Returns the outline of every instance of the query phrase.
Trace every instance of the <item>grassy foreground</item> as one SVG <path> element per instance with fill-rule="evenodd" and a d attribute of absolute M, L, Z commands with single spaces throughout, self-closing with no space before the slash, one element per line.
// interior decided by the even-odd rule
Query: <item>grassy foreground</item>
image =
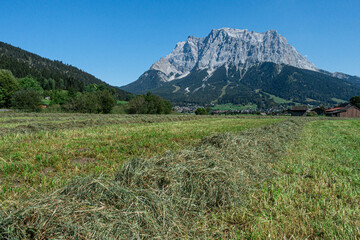
<path fill-rule="evenodd" d="M 255 190 L 258 184 L 267 180 L 273 175 L 269 168 L 275 157 L 284 150 L 283 145 L 296 138 L 303 121 L 287 121 L 260 128 L 256 128 L 237 134 L 221 133 L 217 135 L 205 138 L 196 146 L 145 159 L 136 158 L 122 165 L 114 179 L 90 176 L 78 178 L 52 194 L 47 194 L 11 205 L 3 211 L 0 226 L 0 233 L 5 238 L 19 239 L 24 238 L 51 238 L 99 239 L 170 238 L 203 238 L 230 237 L 233 233 L 227 224 L 222 224 L 217 231 L 207 220 L 216 212 L 240 208 L 246 206 L 249 193 Z"/>
<path fill-rule="evenodd" d="M 0 136 L 0 200 L 3 204 L 19 199 L 25 199 L 35 194 L 55 190 L 63 186 L 76 176 L 101 175 L 113 176 L 128 159 L 135 157 L 149 157 L 163 153 L 169 150 L 179 150 L 185 147 L 189 147 L 198 142 L 202 137 L 219 132 L 238 132 L 251 128 L 275 123 L 283 120 L 272 118 L 253 119 L 247 118 L 222 118 L 187 116 L 157 116 L 105 115 L 107 116 L 84 114 L 8 114 L 1 117 Z"/>
<path fill-rule="evenodd" d="M 68 130 L 42 131 L 29 134 L 8 134 L 1 139 L 8 146 L 2 149 L 2 153 L 28 151 L 14 162 L 27 162 L 34 176 L 43 174 L 49 179 L 59 179 L 52 187 L 25 177 L 27 172 L 16 167 L 13 172 L 3 171 L 6 181 L 16 179 L 26 179 L 23 183 L 38 189 L 39 193 L 29 197 L 21 187 L 2 192 L 7 206 L 0 205 L 0 239 L 185 239 L 360 239 L 360 148 L 360 120 L 326 120 L 295 118 L 290 120 L 265 118 L 255 119 L 221 118 L 202 118 L 177 121 L 169 121 L 146 123 L 106 124 Z M 59 142 L 58 159 L 50 165 L 24 157 L 34 152 L 40 148 L 40 153 L 54 152 Z M 31 138 L 24 144 L 39 143 L 29 147 L 11 148 L 12 138 Z M 43 169 L 54 165 L 59 167 L 49 175 Z M 93 158 L 97 161 L 74 162 L 70 159 Z M 43 147 L 46 143 L 50 143 L 50 150 Z M 86 147 L 88 151 L 77 151 Z M 86 154 L 97 153 L 93 157 Z"/>
<path fill-rule="evenodd" d="M 301 139 L 290 146 L 288 151 L 272 168 L 277 172 L 276 176 L 266 183 L 261 191 L 254 192 L 251 196 L 249 205 L 237 212 L 231 221 L 242 223 L 240 227 L 241 236 L 246 238 L 261 239 L 360 239 L 360 120 L 338 120 L 336 121 L 311 121 L 305 127 Z"/>

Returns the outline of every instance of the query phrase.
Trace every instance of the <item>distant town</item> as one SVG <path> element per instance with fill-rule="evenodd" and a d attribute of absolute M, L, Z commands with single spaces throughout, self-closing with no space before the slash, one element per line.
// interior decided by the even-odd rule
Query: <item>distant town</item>
<path fill-rule="evenodd" d="M 360 108 L 353 104 L 349 103 L 343 103 L 330 107 L 326 107 L 322 105 L 317 106 L 307 105 L 283 106 L 276 106 L 268 108 L 259 108 L 239 109 L 217 110 L 214 105 L 204 106 L 200 105 L 174 106 L 173 111 L 184 114 L 197 114 L 197 109 L 205 109 L 205 114 L 218 115 L 236 115 L 240 114 L 265 115 L 271 115 L 306 116 L 317 116 L 340 117 L 360 117 Z"/>

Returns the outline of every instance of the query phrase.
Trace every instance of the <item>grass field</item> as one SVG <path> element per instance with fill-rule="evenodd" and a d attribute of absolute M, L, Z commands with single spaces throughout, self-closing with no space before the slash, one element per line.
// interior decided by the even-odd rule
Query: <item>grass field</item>
<path fill-rule="evenodd" d="M 360 147 L 360 120 L 332 120 L 325 118 L 213 117 L 183 116 L 153 116 L 54 114 L 8 114 L 0 114 L 0 185 L 0 239 L 23 239 L 27 238 L 104 239 L 182 238 L 189 239 L 356 239 L 360 238 Z"/>
<path fill-rule="evenodd" d="M 263 93 L 269 96 L 274 102 L 279 104 L 286 103 L 291 103 L 294 101 L 284 99 L 268 93 L 264 92 Z"/>
<path fill-rule="evenodd" d="M 224 104 L 214 105 L 216 106 L 212 107 L 212 110 L 216 110 L 225 111 L 234 110 L 232 111 L 239 110 L 252 109 L 256 109 L 257 107 L 257 105 L 256 104 L 242 105 L 235 105 L 230 103 L 228 104 Z"/>
<path fill-rule="evenodd" d="M 75 176 L 108 174 L 109 176 L 119 170 L 124 161 L 134 157 L 150 157 L 171 150 L 176 150 L 193 145 L 203 137 L 218 132 L 237 132 L 250 128 L 275 123 L 281 119 L 270 118 L 264 119 L 218 118 L 187 116 L 153 116 L 103 115 L 63 114 L 19 114 L 0 117 L 0 179 L 1 183 L 0 196 L 1 200 L 31 196 L 37 192 L 44 192 L 62 187 Z"/>
<path fill-rule="evenodd" d="M 301 139 L 293 143 L 286 154 L 272 167 L 277 172 L 277 176 L 264 185 L 263 189 L 252 195 L 250 204 L 239 212 L 237 221 L 245 223 L 242 227 L 246 237 L 258 239 L 270 238 L 275 239 L 291 238 L 302 239 L 360 239 L 360 233 L 360 133 L 360 120 L 312 121 L 305 126 Z"/>

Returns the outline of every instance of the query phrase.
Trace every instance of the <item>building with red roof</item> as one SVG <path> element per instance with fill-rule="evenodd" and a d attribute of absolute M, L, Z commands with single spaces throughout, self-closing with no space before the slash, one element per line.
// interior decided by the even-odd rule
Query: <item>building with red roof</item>
<path fill-rule="evenodd" d="M 326 116 L 333 117 L 345 117 L 356 118 L 360 118 L 360 110 L 357 106 L 350 104 L 345 105 L 347 106 L 342 107 L 338 107 L 326 110 L 325 113 Z"/>

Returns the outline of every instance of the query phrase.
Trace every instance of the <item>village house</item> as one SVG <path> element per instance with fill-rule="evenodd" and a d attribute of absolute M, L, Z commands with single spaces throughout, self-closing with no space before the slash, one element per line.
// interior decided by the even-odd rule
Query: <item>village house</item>
<path fill-rule="evenodd" d="M 325 115 L 325 107 L 316 107 L 311 109 L 310 108 L 310 112 L 314 112 L 318 115 Z"/>
<path fill-rule="evenodd" d="M 360 108 L 359 108 L 356 106 L 351 104 L 348 104 L 344 107 L 338 107 L 326 110 L 325 115 L 331 117 L 343 117 L 356 118 L 360 118 Z"/>
<path fill-rule="evenodd" d="M 288 110 L 288 113 L 292 114 L 290 115 L 292 116 L 306 116 L 307 110 L 308 112 L 308 107 L 306 106 L 293 106 Z"/>

